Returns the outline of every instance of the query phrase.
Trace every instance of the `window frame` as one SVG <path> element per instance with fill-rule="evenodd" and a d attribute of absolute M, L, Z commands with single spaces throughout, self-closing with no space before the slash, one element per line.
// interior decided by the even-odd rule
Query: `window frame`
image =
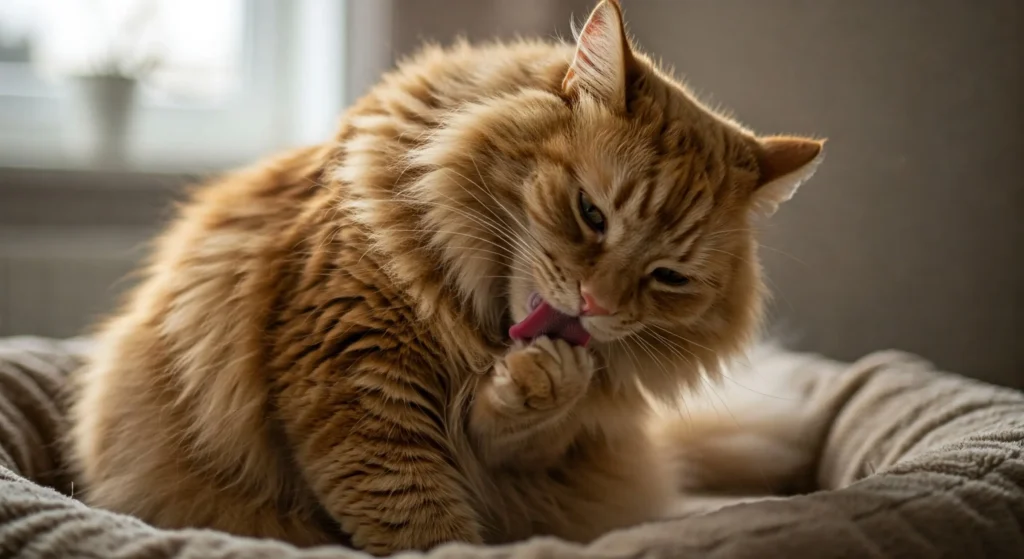
<path fill-rule="evenodd" d="M 343 102 L 346 2 L 334 0 L 244 0 L 243 55 L 239 88 L 229 101 L 215 106 L 179 105 L 140 97 L 133 117 L 130 160 L 118 166 L 138 171 L 202 172 L 239 165 L 289 145 L 317 141 L 332 131 Z M 95 169 L 71 160 L 65 150 L 66 92 L 62 86 L 48 84 L 34 76 L 28 64 L 0 63 L 0 112 L 0 166 L 64 169 Z"/>

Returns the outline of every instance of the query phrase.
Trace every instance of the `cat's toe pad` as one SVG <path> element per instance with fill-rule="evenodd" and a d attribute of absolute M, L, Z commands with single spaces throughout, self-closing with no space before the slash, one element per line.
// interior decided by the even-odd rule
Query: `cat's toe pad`
<path fill-rule="evenodd" d="M 594 361 L 589 351 L 580 346 L 573 345 L 563 340 L 544 337 L 538 337 L 528 344 L 514 348 L 496 365 L 493 395 L 499 404 L 506 409 L 524 408 L 528 410 L 542 411 L 558 409 L 573 403 L 586 391 L 594 370 Z"/>

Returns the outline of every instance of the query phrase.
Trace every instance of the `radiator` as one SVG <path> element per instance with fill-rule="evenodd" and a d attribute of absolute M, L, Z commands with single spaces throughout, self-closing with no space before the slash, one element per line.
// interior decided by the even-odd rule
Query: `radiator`
<path fill-rule="evenodd" d="M 143 254 L 150 232 L 145 230 L 100 228 L 43 229 L 29 228 L 0 228 L 0 336 L 25 335 L 68 337 L 86 333 L 91 325 L 114 310 L 123 292 L 133 284 L 132 273 Z"/>

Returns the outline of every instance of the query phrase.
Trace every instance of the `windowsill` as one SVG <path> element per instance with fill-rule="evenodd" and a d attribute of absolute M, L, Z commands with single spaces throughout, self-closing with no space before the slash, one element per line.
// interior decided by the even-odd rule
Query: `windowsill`
<path fill-rule="evenodd" d="M 124 141 L 127 148 L 123 163 L 97 166 L 81 151 L 97 140 L 77 128 L 83 125 L 81 111 L 72 111 L 62 103 L 40 98 L 0 97 L 0 163 L 0 167 L 16 168 L 177 173 L 209 172 L 237 166 L 286 145 L 290 138 L 280 125 L 286 108 L 273 100 L 275 96 L 248 98 L 217 111 L 144 106 L 132 108 Z"/>
<path fill-rule="evenodd" d="M 184 182 L 199 180 L 204 176 L 208 176 L 222 170 L 209 170 L 149 167 L 140 166 L 104 167 L 71 164 L 57 165 L 52 164 L 36 165 L 32 163 L 9 164 L 0 160 L 0 195 L 4 191 L 33 189 L 88 190 L 93 191 L 130 189 L 135 190 L 145 189 L 166 190 L 169 186 L 178 185 Z"/>
<path fill-rule="evenodd" d="M 156 229 L 172 215 L 174 203 L 181 199 L 187 186 L 199 182 L 211 173 L 192 173 L 146 170 L 52 169 L 0 166 L 0 228 L 9 230 L 17 228 L 95 228 L 118 227 Z"/>
<path fill-rule="evenodd" d="M 72 178 L 75 183 L 79 180 L 76 176 L 87 182 L 93 181 L 93 177 L 103 175 L 114 180 L 113 185 L 123 184 L 117 177 L 126 177 L 130 179 L 149 176 L 192 176 L 223 172 L 244 165 L 244 160 L 240 159 L 236 162 L 224 162 L 188 163 L 170 160 L 141 162 L 133 161 L 116 164 L 95 164 L 74 161 L 70 158 L 60 158 L 42 157 L 30 158 L 22 157 L 12 160 L 0 156 L 0 188 L 6 187 L 9 176 L 28 177 L 37 174 L 59 173 Z M 140 185 L 133 185 L 137 189 Z"/>
<path fill-rule="evenodd" d="M 66 227 L 39 226 L 35 227 L 0 227 L 0 254 L 4 258 L 13 258 L 23 261 L 38 260 L 43 261 L 56 259 L 77 260 L 101 260 L 121 261 L 127 259 L 136 260 L 148 250 L 145 244 L 139 240 L 148 238 L 156 231 L 152 228 L 113 226 Z"/>

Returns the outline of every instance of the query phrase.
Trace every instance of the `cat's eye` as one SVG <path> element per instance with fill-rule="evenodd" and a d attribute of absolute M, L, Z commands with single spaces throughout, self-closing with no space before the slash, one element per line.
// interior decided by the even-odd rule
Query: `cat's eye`
<path fill-rule="evenodd" d="M 662 267 L 654 270 L 651 275 L 655 280 L 663 284 L 671 286 L 681 286 L 685 285 L 689 282 L 689 278 L 672 269 Z"/>
<path fill-rule="evenodd" d="M 581 189 L 578 196 L 578 206 L 579 212 L 584 222 L 594 231 L 598 233 L 603 233 L 606 228 L 606 220 L 603 214 L 592 202 Z"/>

